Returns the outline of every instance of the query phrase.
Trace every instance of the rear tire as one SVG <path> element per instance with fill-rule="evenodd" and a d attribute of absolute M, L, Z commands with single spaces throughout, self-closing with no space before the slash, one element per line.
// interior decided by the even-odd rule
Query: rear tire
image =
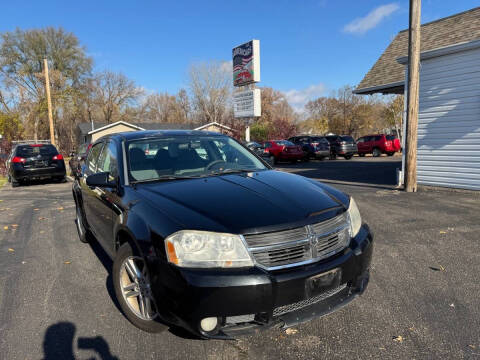
<path fill-rule="evenodd" d="M 11 184 L 12 188 L 15 188 L 20 186 L 20 182 L 15 180 L 12 177 L 11 179 Z"/>
<path fill-rule="evenodd" d="M 381 156 L 381 152 L 380 149 L 376 148 L 374 148 L 372 153 L 373 157 L 377 157 Z"/>
<path fill-rule="evenodd" d="M 394 154 L 394 152 L 390 152 L 386 154 L 389 156 L 393 156 Z"/>
<path fill-rule="evenodd" d="M 154 333 L 165 331 L 168 327 L 160 322 L 157 308 L 151 292 L 151 286 L 145 260 L 134 251 L 129 243 L 124 243 L 118 250 L 114 260 L 112 274 L 115 292 L 117 300 L 124 314 L 130 322 L 138 328 L 147 332 Z M 137 295 L 132 294 L 137 293 Z"/>
<path fill-rule="evenodd" d="M 343 157 L 347 160 L 350 160 L 353 156 L 354 155 L 347 155 Z"/>

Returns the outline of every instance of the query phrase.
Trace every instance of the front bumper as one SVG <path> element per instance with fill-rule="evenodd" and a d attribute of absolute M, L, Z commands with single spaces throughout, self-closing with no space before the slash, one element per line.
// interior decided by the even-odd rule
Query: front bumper
<path fill-rule="evenodd" d="M 164 320 L 172 324 L 183 327 L 203 338 L 217 338 L 228 339 L 246 333 L 275 326 L 282 327 L 289 327 L 332 312 L 348 303 L 365 290 L 369 277 L 369 270 L 373 247 L 373 237 L 367 225 L 363 225 L 358 235 L 351 240 L 350 246 L 340 253 L 319 262 L 283 270 L 269 271 L 258 268 L 219 270 L 182 269 L 158 260 L 150 264 L 155 297 L 161 309 L 168 309 L 168 313 L 163 314 Z M 337 283 L 328 285 L 311 295 L 307 285 L 309 279 L 320 274 L 326 273 L 336 268 L 340 275 Z M 214 332 L 206 333 L 199 328 L 200 320 L 207 317 L 218 317 L 219 325 Z"/>

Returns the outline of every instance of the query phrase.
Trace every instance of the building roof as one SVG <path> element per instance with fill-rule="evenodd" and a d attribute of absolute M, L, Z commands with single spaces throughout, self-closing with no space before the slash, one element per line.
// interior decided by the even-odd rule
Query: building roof
<path fill-rule="evenodd" d="M 108 124 L 102 127 L 96 128 L 95 129 L 88 132 L 89 135 L 101 131 L 105 130 L 109 128 L 114 127 L 118 125 L 123 125 L 127 127 L 129 127 L 135 130 L 145 130 L 145 129 L 139 126 L 129 123 L 122 121 L 116 121 L 118 122 Z"/>
<path fill-rule="evenodd" d="M 83 136 L 84 135 L 93 133 L 102 128 L 110 127 L 115 125 L 121 123 L 127 126 L 132 126 L 137 128 L 140 130 L 155 130 L 180 129 L 184 129 L 188 130 L 197 127 L 194 125 L 181 123 L 130 123 L 122 121 L 117 122 L 108 124 L 104 122 L 94 122 L 94 129 L 92 132 L 92 126 L 90 122 L 84 122 L 78 124 L 78 128 Z"/>
<path fill-rule="evenodd" d="M 224 130 L 232 131 L 234 132 L 235 130 L 230 127 L 227 126 L 219 123 L 217 122 L 211 122 L 206 124 L 205 124 L 195 128 L 195 130 L 202 130 L 211 126 L 215 126 Z"/>
<path fill-rule="evenodd" d="M 404 88 L 405 70 L 404 66 L 397 62 L 397 58 L 408 55 L 408 29 L 399 32 L 397 35 L 363 79 L 353 93 L 362 94 L 385 93 L 403 93 Z M 422 52 L 480 39 L 480 6 L 473 9 L 421 25 L 421 50 Z"/>

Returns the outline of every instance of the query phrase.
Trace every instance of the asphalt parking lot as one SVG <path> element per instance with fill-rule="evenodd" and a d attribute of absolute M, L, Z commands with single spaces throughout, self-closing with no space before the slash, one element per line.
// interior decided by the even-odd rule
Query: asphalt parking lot
<path fill-rule="evenodd" d="M 111 262 L 96 244 L 81 244 L 77 236 L 74 221 L 74 205 L 71 194 L 71 183 L 59 184 L 40 183 L 13 189 L 8 184 L 0 190 L 0 330 L 0 359 L 265 359 L 480 359 L 480 290 L 479 231 L 480 195 L 471 192 L 425 191 L 409 194 L 395 190 L 395 169 L 400 166 L 400 157 L 382 157 L 305 163 L 279 166 L 283 170 L 325 181 L 351 194 L 356 198 L 364 221 L 370 225 L 375 235 L 375 246 L 370 284 L 365 294 L 338 312 L 296 327 L 288 335 L 284 330 L 274 329 L 231 341 L 206 341 L 194 339 L 176 330 L 154 335 L 138 331 L 120 313 L 114 300 L 109 269 Z"/>

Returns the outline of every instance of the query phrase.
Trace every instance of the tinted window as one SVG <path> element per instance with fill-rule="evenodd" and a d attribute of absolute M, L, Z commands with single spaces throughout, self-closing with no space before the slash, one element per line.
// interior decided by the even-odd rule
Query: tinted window
<path fill-rule="evenodd" d="M 295 145 L 291 142 L 286 140 L 280 140 L 275 142 L 279 145 L 286 146 L 293 146 Z"/>
<path fill-rule="evenodd" d="M 88 171 L 94 173 L 96 172 L 97 164 L 101 149 L 102 149 L 103 143 L 98 143 L 93 146 L 89 151 L 86 163 Z"/>
<path fill-rule="evenodd" d="M 98 164 L 97 172 L 109 172 L 109 179 L 114 180 L 118 175 L 117 156 L 117 152 L 116 147 L 114 142 L 109 142 L 109 144 L 104 147 L 99 159 Z"/>
<path fill-rule="evenodd" d="M 382 140 L 382 136 L 375 136 L 374 139 L 374 141 L 378 141 Z"/>
<path fill-rule="evenodd" d="M 341 136 L 341 138 L 343 141 L 350 142 L 354 142 L 354 141 L 353 137 L 349 136 Z"/>
<path fill-rule="evenodd" d="M 272 145 L 270 142 L 265 142 L 264 145 L 265 148 L 269 148 L 273 146 Z"/>
<path fill-rule="evenodd" d="M 334 142 L 336 141 L 338 137 L 336 136 L 328 136 L 326 137 L 329 142 Z"/>
<path fill-rule="evenodd" d="M 387 135 L 386 138 L 388 140 L 395 140 L 396 138 L 396 136 L 394 135 Z"/>
<path fill-rule="evenodd" d="M 25 158 L 41 155 L 45 155 L 52 156 L 59 154 L 58 153 L 57 149 L 52 145 L 19 145 L 17 148 L 17 156 Z"/>

